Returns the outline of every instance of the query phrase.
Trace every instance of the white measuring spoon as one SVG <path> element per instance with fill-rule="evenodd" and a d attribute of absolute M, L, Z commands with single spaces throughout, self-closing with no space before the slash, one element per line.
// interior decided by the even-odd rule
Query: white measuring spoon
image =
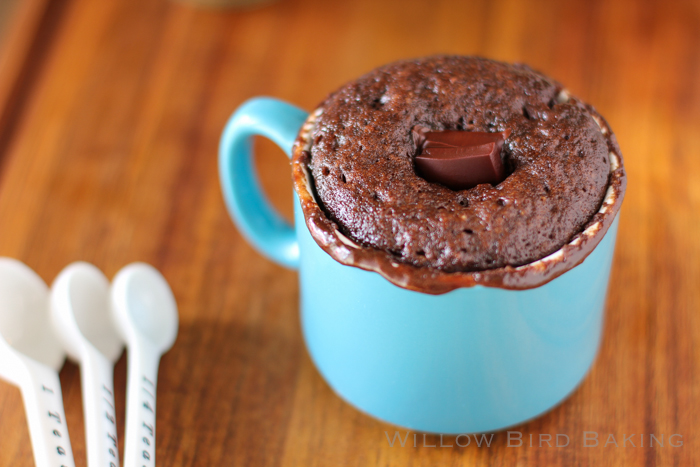
<path fill-rule="evenodd" d="M 62 366 L 65 359 L 65 353 L 52 331 L 49 321 L 49 303 L 48 288 L 41 278 L 23 263 L 9 258 L 0 258 L 0 377 L 20 388 L 24 402 L 36 467 L 75 467 L 66 423 L 58 371 Z"/>
<path fill-rule="evenodd" d="M 165 278 L 152 266 L 142 263 L 133 263 L 119 271 L 112 283 L 112 312 L 115 325 L 128 348 L 127 405 L 124 462 L 124 467 L 155 466 L 156 385 L 160 356 L 173 346 L 177 334 L 178 324 L 177 306 L 172 292 Z"/>
<path fill-rule="evenodd" d="M 112 323 L 110 308 L 110 282 L 99 269 L 89 263 L 77 262 L 66 267 L 54 281 L 51 291 L 51 317 L 54 328 L 69 357 L 80 364 L 88 465 L 90 467 L 119 467 L 119 461 L 113 389 L 113 378 L 114 364 L 121 354 L 124 346 Z"/>

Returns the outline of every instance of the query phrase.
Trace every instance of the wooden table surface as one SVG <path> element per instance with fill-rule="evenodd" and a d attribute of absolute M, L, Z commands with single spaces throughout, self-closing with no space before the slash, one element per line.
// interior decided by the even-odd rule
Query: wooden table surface
<path fill-rule="evenodd" d="M 180 332 L 175 346 L 162 360 L 158 390 L 157 461 L 162 466 L 419 466 L 496 465 L 689 466 L 700 462 L 700 38 L 700 4 L 696 1 L 486 0 L 469 2 L 438 0 L 419 2 L 284 0 L 259 9 L 236 11 L 203 10 L 166 0 L 27 0 L 21 5 L 0 56 L 0 255 L 21 259 L 50 283 L 64 266 L 79 259 L 94 263 L 111 278 L 123 265 L 140 259 L 160 268 L 173 287 L 180 309 Z M 226 213 L 217 179 L 217 144 L 222 127 L 232 111 L 248 97 L 271 94 L 310 110 L 339 85 L 388 61 L 437 53 L 478 54 L 505 61 L 523 61 L 559 80 L 605 115 L 619 138 L 629 178 L 613 268 L 602 349 L 590 375 L 569 399 L 546 415 L 517 428 L 526 443 L 509 448 L 505 433 L 496 433 L 490 446 L 454 447 L 454 437 L 419 439 L 417 447 L 388 444 L 397 428 L 365 416 L 341 401 L 322 380 L 309 359 L 299 329 L 297 275 L 264 259 L 244 242 Z M 0 466 L 32 466 L 33 458 L 20 393 L 15 387 L 0 382 Z M 293 206 L 288 161 L 270 142 L 260 141 L 258 160 L 264 184 L 275 205 L 289 215 Z M 79 368 L 68 362 L 60 373 L 76 465 L 86 465 Z M 122 355 L 115 374 L 119 433 L 123 437 L 126 361 Z M 571 441 L 567 447 L 538 447 L 539 435 L 566 434 Z M 584 431 L 598 434 L 598 447 L 583 447 Z M 650 434 L 664 438 L 664 446 L 649 447 Z"/>

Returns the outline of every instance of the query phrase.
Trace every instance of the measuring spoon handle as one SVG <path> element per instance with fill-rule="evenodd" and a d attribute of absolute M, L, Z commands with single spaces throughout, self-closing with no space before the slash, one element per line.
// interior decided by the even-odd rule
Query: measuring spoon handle
<path fill-rule="evenodd" d="M 74 467 L 75 465 L 64 412 L 62 394 L 58 374 L 52 369 L 28 357 L 19 357 L 24 360 L 26 373 L 20 386 L 28 422 L 36 467 Z"/>
<path fill-rule="evenodd" d="M 148 467 L 155 466 L 156 392 L 156 386 L 159 362 L 161 354 L 152 344 L 144 339 L 138 338 L 131 342 L 128 347 L 127 405 L 124 462 L 124 467 Z"/>
<path fill-rule="evenodd" d="M 113 392 L 113 364 L 94 347 L 89 346 L 83 357 L 81 364 L 81 378 L 85 424 L 88 463 L 88 467 L 119 467 L 115 404 Z"/>

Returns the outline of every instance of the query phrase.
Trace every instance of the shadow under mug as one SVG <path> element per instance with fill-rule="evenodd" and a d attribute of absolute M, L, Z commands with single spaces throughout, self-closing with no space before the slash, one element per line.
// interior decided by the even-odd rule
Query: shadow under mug
<path fill-rule="evenodd" d="M 231 117 L 221 138 L 219 160 L 220 179 L 228 210 L 243 236 L 266 256 L 279 264 L 299 270 L 302 327 L 308 351 L 320 373 L 339 396 L 360 410 L 379 419 L 414 430 L 450 434 L 496 431 L 524 422 L 551 409 L 571 394 L 590 369 L 600 344 L 605 300 L 617 229 L 618 218 L 585 261 L 547 284 L 528 290 L 509 290 L 479 286 L 458 289 L 441 295 L 429 295 L 397 287 L 378 274 L 340 264 L 319 247 L 307 229 L 299 201 L 295 195 L 295 226 L 291 226 L 274 210 L 264 196 L 254 170 L 251 137 L 258 134 L 274 141 L 288 156 L 308 112 L 272 98 L 254 98 L 243 104 Z"/>

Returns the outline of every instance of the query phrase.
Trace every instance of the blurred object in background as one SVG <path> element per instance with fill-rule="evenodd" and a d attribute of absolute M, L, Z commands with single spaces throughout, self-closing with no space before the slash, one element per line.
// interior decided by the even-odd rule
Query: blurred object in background
<path fill-rule="evenodd" d="M 213 8 L 244 8 L 262 6 L 275 2 L 277 0 L 176 0 L 177 2 L 189 4 L 200 7 Z M 0 2 L 5 1 L 9 1 L 7 0 L 0 0 Z"/>

